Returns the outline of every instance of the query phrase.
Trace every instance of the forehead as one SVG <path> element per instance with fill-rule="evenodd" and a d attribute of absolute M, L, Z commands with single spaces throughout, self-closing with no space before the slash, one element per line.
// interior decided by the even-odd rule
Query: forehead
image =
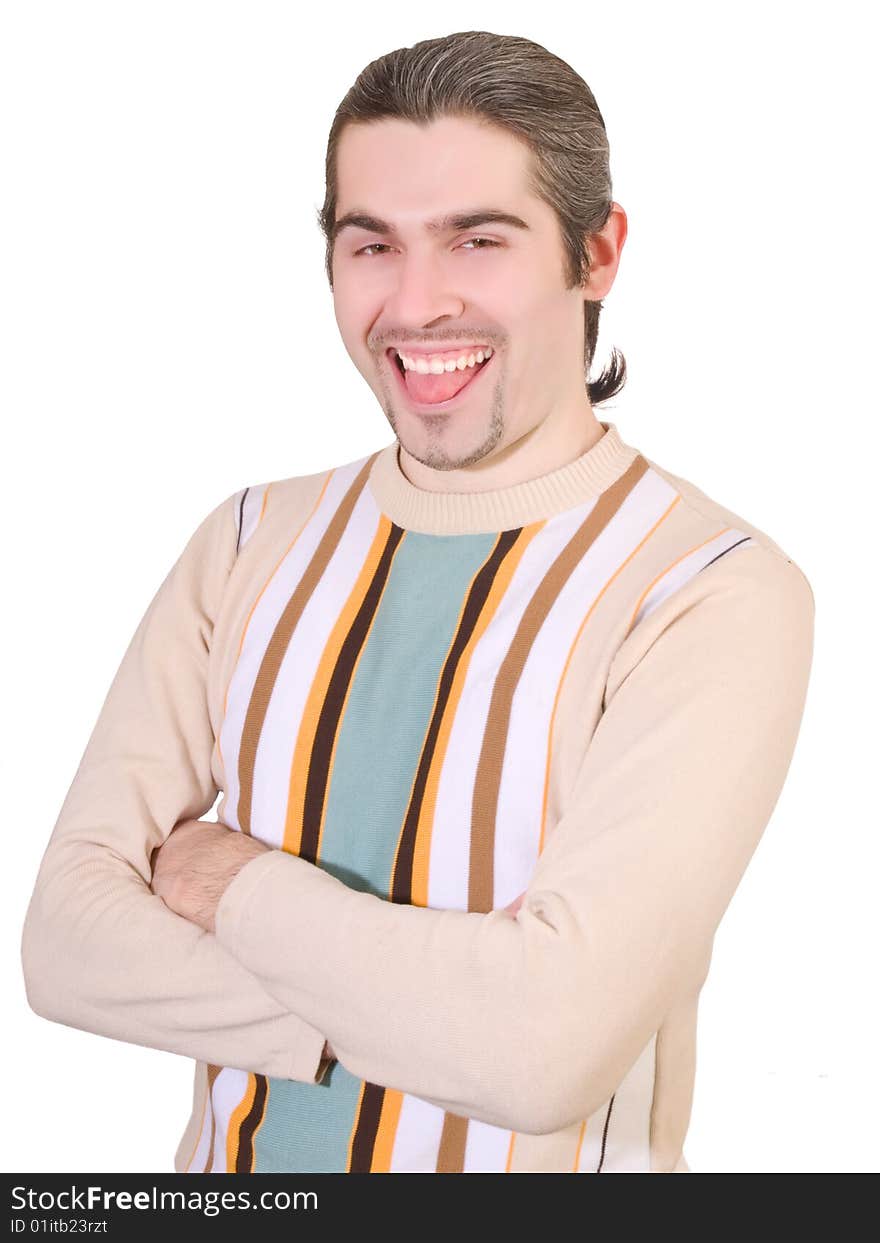
<path fill-rule="evenodd" d="M 403 229 L 420 227 L 422 221 L 455 211 L 465 203 L 488 203 L 515 212 L 535 214 L 539 202 L 527 190 L 528 148 L 513 135 L 497 127 L 470 119 L 443 117 L 422 126 L 395 118 L 345 127 L 337 151 L 337 219 L 356 206 L 395 222 Z"/>

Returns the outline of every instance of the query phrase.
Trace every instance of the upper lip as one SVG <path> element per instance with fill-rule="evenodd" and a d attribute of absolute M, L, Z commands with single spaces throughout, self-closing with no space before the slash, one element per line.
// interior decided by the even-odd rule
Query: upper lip
<path fill-rule="evenodd" d="M 481 343 L 466 342 L 459 344 L 439 344 L 433 347 L 400 345 L 389 347 L 389 352 L 405 353 L 409 355 L 414 354 L 422 354 L 426 355 L 448 353 L 456 350 L 471 349 L 482 349 L 489 348 L 487 344 Z"/>

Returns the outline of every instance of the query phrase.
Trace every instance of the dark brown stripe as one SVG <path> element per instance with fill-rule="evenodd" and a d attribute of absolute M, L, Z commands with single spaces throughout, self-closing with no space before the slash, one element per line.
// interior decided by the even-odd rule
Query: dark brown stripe
<path fill-rule="evenodd" d="M 241 1124 L 235 1168 L 235 1173 L 249 1173 L 253 1172 L 254 1156 L 254 1136 L 265 1115 L 268 1092 L 267 1077 L 261 1074 L 256 1074 L 255 1096 L 248 1114 Z"/>
<path fill-rule="evenodd" d="M 371 1173 L 371 1165 L 385 1093 L 384 1087 L 365 1081 L 352 1147 L 349 1173 Z"/>
<path fill-rule="evenodd" d="M 503 563 L 521 535 L 521 527 L 500 534 L 487 560 L 474 578 L 463 609 L 459 626 L 448 653 L 439 679 L 435 705 L 426 733 L 410 800 L 402 829 L 391 888 L 391 902 L 412 904 L 412 877 L 417 833 L 426 786 L 450 692 L 463 654 L 472 636 Z"/>
<path fill-rule="evenodd" d="M 243 521 L 243 511 L 245 500 L 251 487 L 247 487 L 243 491 L 239 507 L 238 518 L 238 524 L 236 548 L 236 557 L 240 550 L 240 545 Z"/>
<path fill-rule="evenodd" d="M 607 1136 L 613 1105 L 615 1098 L 613 1094 L 608 1105 L 602 1136 L 600 1159 L 596 1171 L 597 1173 L 602 1171 L 602 1166 L 604 1162 Z"/>
<path fill-rule="evenodd" d="M 367 590 L 340 648 L 319 713 L 307 773 L 304 800 L 300 857 L 315 864 L 318 857 L 320 831 L 335 740 L 352 678 L 363 646 L 367 639 L 389 575 L 397 547 L 404 535 L 403 529 L 392 523 L 387 540 Z"/>
<path fill-rule="evenodd" d="M 365 463 L 345 494 L 287 605 L 265 650 L 247 710 L 241 738 L 238 766 L 239 783 L 238 818 L 241 831 L 250 835 L 253 791 L 253 778 L 258 744 L 273 689 L 291 637 L 306 605 L 317 586 L 344 532 L 353 509 L 366 485 L 376 452 Z"/>
<path fill-rule="evenodd" d="M 745 536 L 720 552 L 703 566 L 701 567 L 701 571 L 704 570 L 721 558 L 729 553 L 751 538 L 749 536 Z"/>

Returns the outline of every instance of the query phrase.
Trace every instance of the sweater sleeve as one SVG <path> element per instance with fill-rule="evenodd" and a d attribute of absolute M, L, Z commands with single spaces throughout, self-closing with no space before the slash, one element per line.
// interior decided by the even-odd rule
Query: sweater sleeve
<path fill-rule="evenodd" d="M 199 525 L 148 606 L 116 672 L 44 853 L 21 933 L 21 957 L 28 1004 L 41 1017 L 83 1030 L 225 1066 L 318 1083 L 330 1064 L 322 1058 L 324 1035 L 292 1013 L 211 935 L 174 913 L 151 890 L 151 855 L 181 820 L 198 819 L 212 807 L 218 792 L 212 777 L 211 758 L 215 740 L 208 711 L 206 681 L 214 618 L 237 551 L 236 495 L 223 501 Z"/>
<path fill-rule="evenodd" d="M 620 644 L 611 662 L 602 712 L 562 816 L 549 834 L 515 919 L 501 910 L 482 913 L 408 906 L 349 888 L 332 874 L 290 853 L 272 850 L 248 862 L 223 893 L 216 914 L 216 936 L 283 1004 L 326 1032 L 340 1063 L 358 1077 L 418 1096 L 457 1114 L 526 1133 L 546 1134 L 584 1119 L 610 1097 L 676 999 L 698 990 L 707 975 L 714 934 L 774 808 L 790 764 L 803 711 L 812 658 L 814 601 L 809 583 L 795 563 L 759 545 L 720 557 L 645 616 Z"/>

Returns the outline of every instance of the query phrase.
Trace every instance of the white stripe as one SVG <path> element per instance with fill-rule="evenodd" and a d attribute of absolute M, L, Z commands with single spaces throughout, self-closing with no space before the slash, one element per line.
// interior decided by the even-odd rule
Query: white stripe
<path fill-rule="evenodd" d="M 505 1173 L 512 1131 L 471 1118 L 468 1122 L 466 1148 L 463 1169 L 464 1173 Z"/>
<path fill-rule="evenodd" d="M 720 554 L 731 548 L 744 538 L 746 533 L 736 528 L 728 528 L 686 556 L 661 577 L 645 597 L 633 621 L 633 629 L 663 602 Z M 745 548 L 756 542 L 749 536 L 738 547 Z"/>
<path fill-rule="evenodd" d="M 236 517 L 239 524 L 238 550 L 240 554 L 245 545 L 258 527 L 265 497 L 269 484 L 263 483 L 248 488 L 245 497 L 243 506 L 239 504 L 240 514 Z"/>
<path fill-rule="evenodd" d="M 210 1172 L 215 1173 L 224 1173 L 229 1172 L 226 1167 L 226 1147 L 229 1123 L 233 1112 L 243 1099 L 247 1093 L 249 1073 L 240 1069 L 222 1068 L 215 1079 L 212 1091 L 212 1097 L 216 1127 L 214 1142 L 214 1158 Z"/>
<path fill-rule="evenodd" d="M 241 738 L 247 711 L 260 665 L 270 638 L 296 586 L 299 582 L 348 489 L 366 459 L 361 459 L 335 470 L 328 482 L 322 499 L 311 519 L 307 519 L 286 555 L 272 575 L 250 620 L 240 656 L 233 671 L 228 689 L 226 714 L 220 729 L 224 780 L 223 793 L 218 809 L 218 821 L 239 831 L 238 808 L 240 789 L 238 770 Z M 263 583 L 254 585 L 255 596 L 262 590 Z"/>
<path fill-rule="evenodd" d="M 390 1173 L 435 1173 L 445 1115 L 442 1109 L 417 1097 L 404 1093 L 389 1166 Z"/>

